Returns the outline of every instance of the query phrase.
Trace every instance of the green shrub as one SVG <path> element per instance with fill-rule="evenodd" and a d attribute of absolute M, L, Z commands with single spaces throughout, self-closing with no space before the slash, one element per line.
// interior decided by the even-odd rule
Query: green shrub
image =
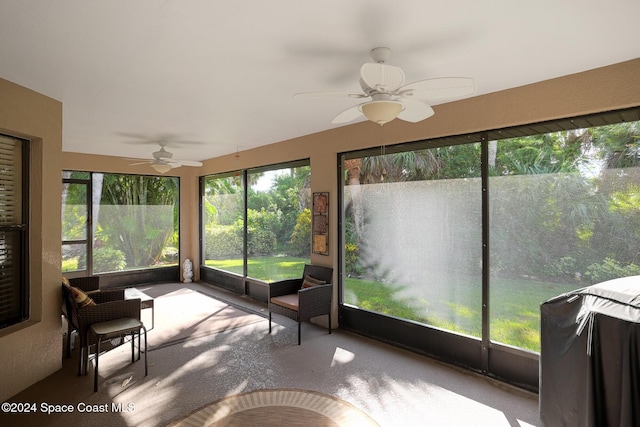
<path fill-rule="evenodd" d="M 217 259 L 241 256 L 243 249 L 242 230 L 234 226 L 221 226 L 207 227 L 205 234 L 205 259 Z"/>
<path fill-rule="evenodd" d="M 295 227 L 289 241 L 289 255 L 296 256 L 307 257 L 310 255 L 311 239 L 311 213 L 310 209 L 306 208 L 298 215 Z"/>
<path fill-rule="evenodd" d="M 275 251 L 277 240 L 277 236 L 271 231 L 267 229 L 249 228 L 248 233 L 248 254 L 253 256 L 260 255 L 269 255 L 274 253 Z"/>
<path fill-rule="evenodd" d="M 179 251 L 177 247 L 172 246 L 168 246 L 164 248 L 163 247 L 162 255 L 160 259 L 160 263 L 169 264 L 177 263 L 178 261 Z"/>
<path fill-rule="evenodd" d="M 62 262 L 62 272 L 78 271 L 78 258 L 76 257 L 77 258 L 65 259 Z"/>
<path fill-rule="evenodd" d="M 578 270 L 576 260 L 572 257 L 566 256 L 555 260 L 544 268 L 542 270 L 546 276 L 554 277 L 567 278 L 574 278 Z"/>
<path fill-rule="evenodd" d="M 126 265 L 126 259 L 123 251 L 105 246 L 93 249 L 93 268 L 95 272 L 121 271 L 125 269 Z"/>
<path fill-rule="evenodd" d="M 359 254 L 358 256 L 359 249 L 357 245 L 353 243 L 346 243 L 344 249 L 345 255 L 345 261 L 346 273 L 348 277 L 359 277 L 363 275 L 363 270 L 358 261 Z"/>
<path fill-rule="evenodd" d="M 259 211 L 247 209 L 247 237 L 248 255 L 272 255 L 275 251 L 277 240 L 276 233 L 271 229 L 278 225 L 280 218 L 278 214 L 273 212 L 268 212 L 263 208 Z M 239 248 L 242 248 L 242 231 L 244 227 L 244 221 L 238 218 L 231 227 L 239 239 L 240 244 Z M 242 254 L 241 249 L 237 254 Z M 232 243 L 235 247 L 235 239 Z M 228 237 L 233 238 L 229 234 Z"/>
<path fill-rule="evenodd" d="M 640 275 L 640 266 L 632 263 L 623 266 L 614 259 L 609 257 L 608 257 L 601 263 L 595 263 L 590 265 L 584 275 L 591 279 L 591 283 L 600 283 L 605 281 L 628 276 Z"/>

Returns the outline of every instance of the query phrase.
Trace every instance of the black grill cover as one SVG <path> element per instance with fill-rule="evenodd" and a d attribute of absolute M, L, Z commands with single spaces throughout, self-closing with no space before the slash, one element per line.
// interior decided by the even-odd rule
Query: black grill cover
<path fill-rule="evenodd" d="M 603 426 L 640 427 L 640 275 L 605 282 L 552 298 L 541 305 L 541 345 L 540 368 L 540 417 L 546 427 L 561 426 Z"/>

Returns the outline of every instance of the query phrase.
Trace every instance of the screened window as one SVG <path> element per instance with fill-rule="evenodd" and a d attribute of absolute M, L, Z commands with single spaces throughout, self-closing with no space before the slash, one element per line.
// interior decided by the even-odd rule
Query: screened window
<path fill-rule="evenodd" d="M 89 173 L 81 173 L 64 171 L 62 189 L 62 273 L 87 271 L 92 261 L 88 258 L 91 254 L 90 246 L 91 240 L 91 211 L 92 207 L 91 200 L 91 178 Z"/>
<path fill-rule="evenodd" d="M 584 128 L 577 128 L 491 141 L 489 192 L 491 261 L 491 301 L 490 334 L 491 340 L 534 351 L 540 351 L 539 305 L 547 299 L 578 288 L 625 276 L 640 275 L 640 150 L 640 121 Z"/>
<path fill-rule="evenodd" d="M 446 146 L 428 149 L 420 148 L 388 154 L 370 152 L 344 160 L 345 184 L 343 188 L 345 233 L 344 244 L 345 275 L 342 302 L 359 308 L 475 336 L 481 336 L 482 314 L 482 269 L 481 214 L 482 191 L 480 173 L 480 143 L 471 144 Z"/>
<path fill-rule="evenodd" d="M 640 275 L 640 110 L 633 109 L 448 138 L 343 154 L 342 301 L 345 305 L 480 338 L 483 353 L 490 347 L 511 352 L 514 346 L 524 358 L 540 350 L 540 304 L 550 298 L 575 289 L 621 277 Z"/>
<path fill-rule="evenodd" d="M 301 276 L 304 264 L 310 263 L 311 235 L 311 212 L 310 169 L 308 165 L 290 165 L 250 170 L 248 176 L 247 228 L 247 276 L 261 280 L 270 281 Z"/>
<path fill-rule="evenodd" d="M 205 266 L 231 273 L 264 281 L 278 280 L 283 278 L 300 277 L 304 264 L 310 262 L 311 232 L 311 212 L 310 169 L 308 160 L 205 177 L 202 181 L 202 248 Z"/>
<path fill-rule="evenodd" d="M 68 272 L 87 270 L 89 274 L 153 268 L 177 264 L 179 248 L 179 178 L 173 177 L 91 173 L 87 178 L 86 172 L 74 172 L 64 179 L 62 209 L 63 256 L 62 269 Z"/>
<path fill-rule="evenodd" d="M 202 203 L 202 230 L 203 234 L 202 245 L 205 265 L 240 275 L 244 275 L 244 224 L 245 220 L 244 197 L 244 173 L 239 172 L 231 174 L 204 177 Z"/>
<path fill-rule="evenodd" d="M 4 327 L 18 323 L 28 318 L 29 308 L 28 304 L 29 290 L 28 278 L 26 274 L 27 238 L 28 198 L 24 193 L 26 183 L 24 178 L 27 174 L 27 156 L 28 142 L 18 139 L 0 135 L 0 327 Z"/>

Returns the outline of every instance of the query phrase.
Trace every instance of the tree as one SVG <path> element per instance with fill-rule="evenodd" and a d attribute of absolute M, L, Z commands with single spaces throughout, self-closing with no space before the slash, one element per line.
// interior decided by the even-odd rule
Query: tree
<path fill-rule="evenodd" d="M 270 188 L 266 191 L 255 191 L 250 186 L 248 197 L 248 209 L 259 213 L 261 217 L 273 219 L 266 222 L 262 225 L 276 236 L 277 250 L 288 253 L 290 239 L 297 222 L 299 214 L 306 209 L 310 208 L 310 175 L 311 171 L 309 166 L 303 166 L 294 168 L 280 170 L 281 173 L 274 176 Z"/>
<path fill-rule="evenodd" d="M 95 248 L 99 248 L 103 245 L 115 249 L 121 250 L 125 255 L 127 267 L 137 267 L 154 265 L 162 256 L 164 247 L 175 232 L 178 203 L 178 178 L 128 175 L 105 174 L 103 184 L 101 204 L 102 208 L 97 231 Z"/>
<path fill-rule="evenodd" d="M 614 262 L 620 263 L 620 271 L 625 271 L 625 265 L 640 265 L 640 198 L 640 122 L 634 122 L 524 136 L 489 142 L 489 175 L 493 177 L 489 182 L 492 268 L 515 276 L 527 275 L 562 280 L 588 270 L 606 269 Z M 360 184 L 445 179 L 477 178 L 481 176 L 480 164 L 481 144 L 471 143 L 345 160 L 346 229 L 345 246 L 357 253 L 363 231 L 362 201 L 359 188 Z"/>
<path fill-rule="evenodd" d="M 289 242 L 291 246 L 291 254 L 295 256 L 305 257 L 309 257 L 311 245 L 311 211 L 309 208 L 305 208 L 298 216 L 298 218 Z"/>

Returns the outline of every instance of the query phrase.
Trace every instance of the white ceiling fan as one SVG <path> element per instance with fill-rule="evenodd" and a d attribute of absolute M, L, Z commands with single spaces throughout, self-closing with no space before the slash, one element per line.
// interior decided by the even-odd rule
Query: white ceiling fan
<path fill-rule="evenodd" d="M 154 159 L 148 159 L 129 165 L 132 166 L 146 164 L 150 164 L 152 168 L 158 172 L 163 174 L 174 168 L 182 166 L 189 166 L 198 167 L 202 166 L 202 163 L 198 161 L 184 160 L 174 159 L 173 154 L 165 149 L 168 141 L 157 141 L 161 148 L 159 150 L 152 153 Z M 127 159 L 130 160 L 143 160 L 141 159 Z"/>
<path fill-rule="evenodd" d="M 404 85 L 405 76 L 402 68 L 385 64 L 391 54 L 391 49 L 386 47 L 378 47 L 370 51 L 374 63 L 366 63 L 361 67 L 359 80 L 363 93 L 333 92 L 314 92 L 298 93 L 293 96 L 297 98 L 331 97 L 371 98 L 371 100 L 349 108 L 340 113 L 331 122 L 335 124 L 346 123 L 355 120 L 363 115 L 372 121 L 382 125 L 396 118 L 410 122 L 419 122 L 433 115 L 434 111 L 425 100 L 439 100 L 463 97 L 473 95 L 476 90 L 475 82 L 472 78 L 452 77 L 427 79 Z"/>

